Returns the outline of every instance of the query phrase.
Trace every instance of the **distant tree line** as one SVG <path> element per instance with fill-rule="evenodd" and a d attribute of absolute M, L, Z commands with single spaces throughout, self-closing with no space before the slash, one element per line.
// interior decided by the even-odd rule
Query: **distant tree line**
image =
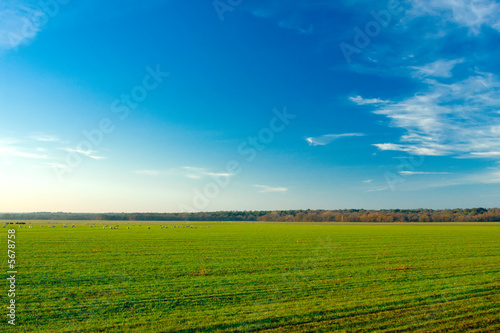
<path fill-rule="evenodd" d="M 0 214 L 0 220 L 102 220 L 125 221 L 260 221 L 283 222 L 491 222 L 500 221 L 500 208 L 474 208 L 470 209 L 447 209 L 443 210 L 417 209 L 370 210 L 358 209 L 334 210 L 297 210 L 275 211 L 231 211 L 184 213 L 108 213 L 104 214 L 90 213 L 39 212 L 27 213 L 6 213 Z"/>

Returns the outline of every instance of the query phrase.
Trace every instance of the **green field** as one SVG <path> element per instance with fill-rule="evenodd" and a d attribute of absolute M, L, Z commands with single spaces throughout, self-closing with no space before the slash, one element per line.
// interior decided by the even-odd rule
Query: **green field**
<path fill-rule="evenodd" d="M 244 332 L 256 331 L 277 332 L 400 332 L 404 331 L 437 332 L 500 332 L 500 224 L 345 224 L 314 224 L 174 223 L 170 222 L 122 225 L 117 229 L 103 229 L 102 225 L 91 228 L 89 222 L 81 222 L 63 229 L 62 222 L 50 222 L 56 228 L 48 228 L 47 222 L 37 222 L 32 229 L 16 227 L 17 255 L 17 326 L 15 330 L 8 326 L 5 314 L 0 328 L 6 332 Z M 2 247 L 7 250 L 7 228 L 3 228 Z M 172 228 L 174 224 L 198 228 Z M 2 292 L 2 302 L 7 305 L 6 292 Z M 170 225 L 169 229 L 161 229 L 160 225 Z"/>

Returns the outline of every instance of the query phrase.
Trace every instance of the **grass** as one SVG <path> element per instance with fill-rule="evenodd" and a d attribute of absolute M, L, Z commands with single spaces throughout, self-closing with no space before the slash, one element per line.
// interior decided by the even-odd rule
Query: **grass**
<path fill-rule="evenodd" d="M 500 331 L 500 224 L 420 224 L 360 225 L 204 223 L 137 223 L 128 229 L 123 225 L 116 229 L 95 227 L 78 222 L 75 227 L 63 228 L 61 222 L 49 222 L 56 228 L 48 228 L 46 222 L 38 222 L 32 229 L 16 228 L 18 271 L 17 280 L 18 332 L 252 332 L 398 332 L 407 331 L 436 332 L 479 332 Z M 161 229 L 160 225 L 193 225 L 199 228 L 177 228 Z M 3 229 L 2 246 L 6 248 L 7 229 Z"/>

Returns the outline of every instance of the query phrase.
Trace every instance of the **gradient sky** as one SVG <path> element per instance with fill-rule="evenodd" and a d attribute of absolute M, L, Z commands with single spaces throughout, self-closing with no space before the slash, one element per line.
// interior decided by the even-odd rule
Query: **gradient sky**
<path fill-rule="evenodd" d="M 499 207 L 500 193 L 500 4 L 489 0 L 418 0 L 409 2 L 352 0 L 168 1 L 6 1 L 0 4 L 0 212 L 62 211 L 83 212 L 156 212 L 290 209 Z"/>

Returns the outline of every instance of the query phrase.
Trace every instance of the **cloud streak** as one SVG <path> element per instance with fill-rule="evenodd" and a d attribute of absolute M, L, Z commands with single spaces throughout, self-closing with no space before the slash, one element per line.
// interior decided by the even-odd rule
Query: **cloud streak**
<path fill-rule="evenodd" d="M 384 187 L 380 188 L 372 189 L 365 191 L 369 193 L 370 192 L 377 192 L 389 190 L 389 187 Z"/>
<path fill-rule="evenodd" d="M 410 185 L 410 189 L 415 189 L 436 188 L 454 186 L 472 185 L 483 184 L 500 184 L 500 170 L 491 168 L 482 172 L 470 174 L 463 174 L 448 178 L 444 180 L 437 180 L 430 181 L 423 183 L 420 181 L 414 183 Z"/>
<path fill-rule="evenodd" d="M 105 159 L 105 157 L 94 154 L 97 152 L 93 150 L 85 150 L 74 148 L 61 148 L 59 149 L 70 153 L 75 153 L 86 156 L 92 159 L 99 160 Z"/>
<path fill-rule="evenodd" d="M 20 148 L 16 147 L 2 146 L 4 147 L 0 147 L 0 156 L 7 158 L 15 157 L 20 158 L 39 159 L 43 159 L 47 158 L 47 155 L 43 155 L 24 151 Z"/>
<path fill-rule="evenodd" d="M 193 179 L 201 179 L 208 176 L 215 177 L 230 177 L 234 176 L 233 174 L 225 172 L 213 172 L 205 168 L 193 167 L 187 166 L 182 168 L 185 177 Z"/>
<path fill-rule="evenodd" d="M 202 179 L 208 177 L 215 177 L 213 178 L 222 177 L 231 177 L 235 175 L 230 173 L 224 172 L 214 172 L 209 170 L 209 169 L 197 167 L 185 166 L 186 167 L 168 169 L 164 170 L 156 169 L 145 169 L 135 170 L 132 172 L 139 175 L 150 176 L 168 176 L 183 177 L 197 180 Z"/>
<path fill-rule="evenodd" d="M 287 192 L 288 190 L 288 188 L 282 187 L 274 187 L 263 185 L 254 185 L 254 187 L 256 187 L 260 189 L 259 193 L 272 193 Z"/>
<path fill-rule="evenodd" d="M 369 99 L 365 99 L 360 96 L 355 96 L 357 97 L 349 97 L 350 100 L 358 105 L 363 105 L 382 104 L 389 103 L 389 101 L 376 98 Z"/>
<path fill-rule="evenodd" d="M 33 139 L 40 142 L 61 142 L 61 139 L 58 137 L 54 135 L 37 135 L 32 137 L 32 139 Z"/>
<path fill-rule="evenodd" d="M 309 144 L 311 146 L 322 146 L 327 145 L 340 138 L 351 137 L 360 137 L 365 135 L 362 133 L 345 133 L 343 134 L 329 134 L 317 137 L 310 137 L 306 138 L 306 140 Z"/>
<path fill-rule="evenodd" d="M 456 65 L 462 63 L 465 59 L 459 59 L 457 60 L 451 60 L 447 61 L 443 60 L 438 60 L 432 63 L 422 66 L 410 66 L 411 69 L 415 70 L 415 75 L 425 77 L 437 77 L 448 78 L 452 76 L 451 72 Z"/>
<path fill-rule="evenodd" d="M 373 145 L 382 150 L 402 151 L 417 155 L 442 156 L 478 157 L 488 158 L 497 157 L 500 150 L 500 143 L 498 139 L 500 132 L 500 82 L 496 76 L 490 73 L 477 72 L 466 79 L 452 83 L 445 83 L 435 80 L 427 79 L 422 82 L 427 86 L 426 91 L 418 93 L 411 97 L 398 101 L 392 101 L 383 105 L 374 105 L 374 113 L 389 118 L 389 126 L 403 129 L 406 133 L 400 137 L 400 142 L 377 143 Z"/>
<path fill-rule="evenodd" d="M 399 174 L 404 176 L 421 175 L 448 175 L 452 173 L 446 172 L 431 172 L 413 171 L 400 171 Z"/>

